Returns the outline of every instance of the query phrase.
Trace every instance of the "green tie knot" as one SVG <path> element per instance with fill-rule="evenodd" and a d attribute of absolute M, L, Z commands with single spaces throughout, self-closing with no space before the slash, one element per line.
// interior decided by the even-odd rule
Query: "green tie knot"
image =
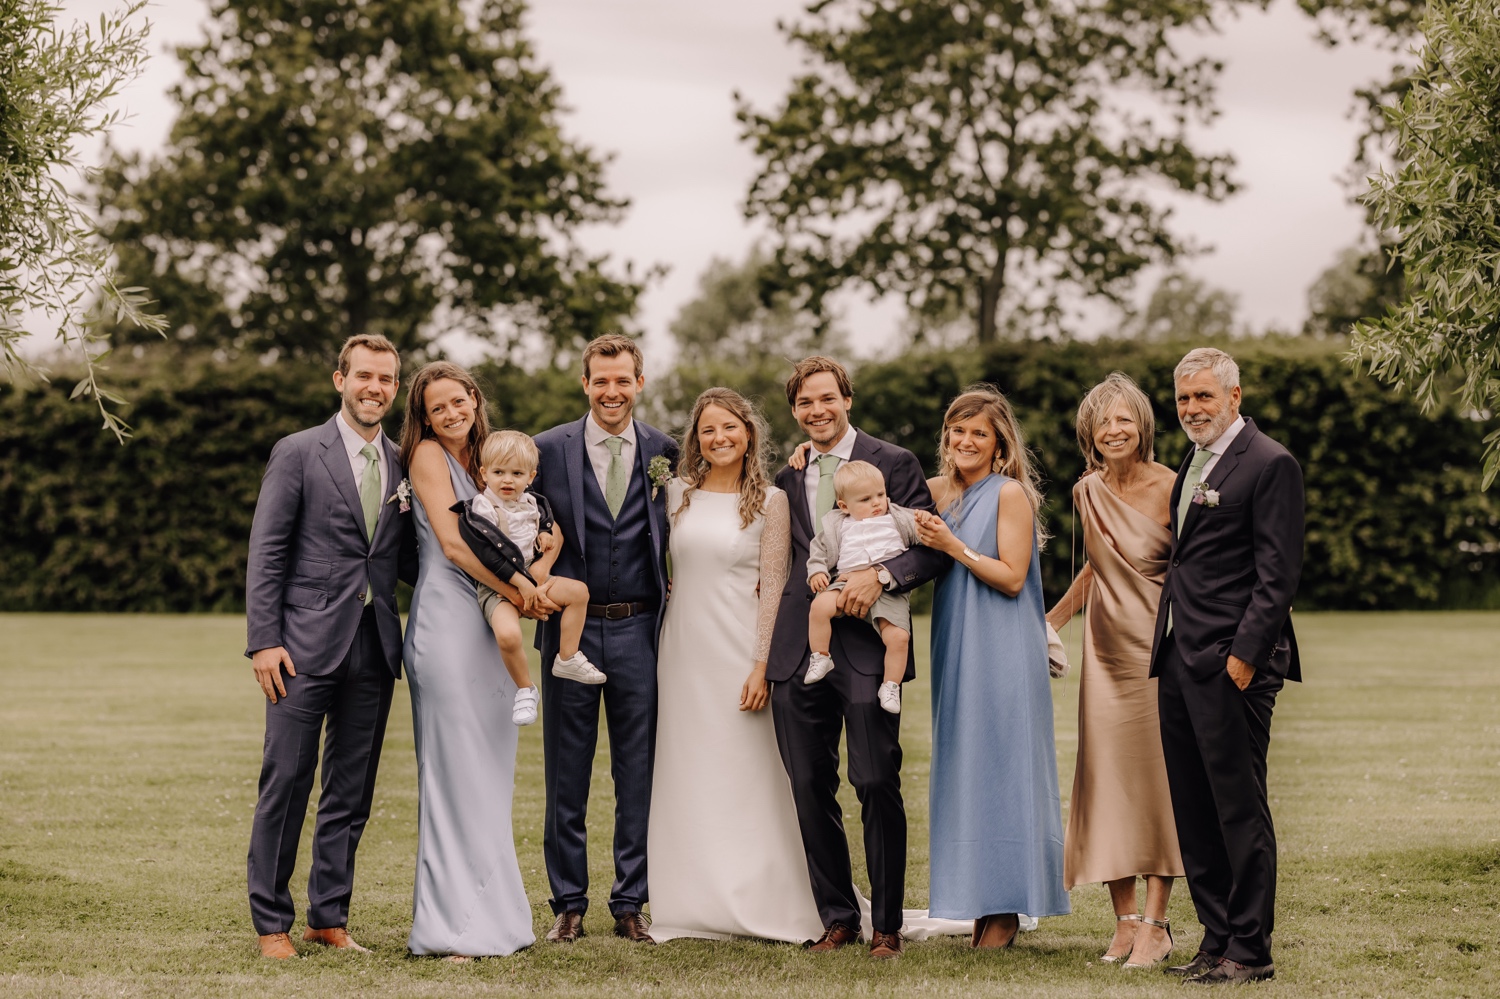
<path fill-rule="evenodd" d="M 604 439 L 604 443 L 613 457 L 619 457 L 622 452 L 624 438 L 620 436 L 610 436 Z"/>

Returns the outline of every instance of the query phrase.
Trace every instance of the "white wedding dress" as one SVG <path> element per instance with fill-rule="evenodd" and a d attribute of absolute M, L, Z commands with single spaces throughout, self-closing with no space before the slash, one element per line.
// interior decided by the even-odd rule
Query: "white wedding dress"
<path fill-rule="evenodd" d="M 772 487 L 760 517 L 747 528 L 741 528 L 738 493 L 693 492 L 682 510 L 685 485 L 676 478 L 667 484 L 673 578 L 658 654 L 658 724 L 648 842 L 648 871 L 652 937 L 747 938 L 799 942 L 818 938 L 823 930 L 813 896 L 789 781 L 781 760 L 769 707 L 758 712 L 739 711 L 740 692 L 754 662 L 767 658 L 780 594 L 788 576 L 791 542 L 787 495 Z"/>

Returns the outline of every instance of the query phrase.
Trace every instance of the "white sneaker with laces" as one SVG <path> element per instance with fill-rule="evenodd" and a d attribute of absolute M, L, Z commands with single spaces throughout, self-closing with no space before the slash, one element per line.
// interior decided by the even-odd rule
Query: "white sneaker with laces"
<path fill-rule="evenodd" d="M 586 684 L 595 685 L 604 683 L 607 678 L 605 674 L 592 664 L 580 649 L 571 657 L 567 659 L 557 656 L 552 667 L 552 676 L 569 679 Z"/>
<path fill-rule="evenodd" d="M 513 705 L 512 720 L 516 726 L 527 726 L 536 722 L 538 717 L 538 689 L 534 686 L 518 689 Z"/>
<path fill-rule="evenodd" d="M 804 680 L 804 684 L 811 684 L 819 681 L 825 677 L 835 668 L 835 662 L 826 654 L 813 652 L 810 656 Z"/>
<path fill-rule="evenodd" d="M 881 707 L 886 711 L 893 714 L 899 714 L 901 710 L 901 695 L 900 684 L 892 681 L 884 681 L 878 691 L 878 700 Z"/>

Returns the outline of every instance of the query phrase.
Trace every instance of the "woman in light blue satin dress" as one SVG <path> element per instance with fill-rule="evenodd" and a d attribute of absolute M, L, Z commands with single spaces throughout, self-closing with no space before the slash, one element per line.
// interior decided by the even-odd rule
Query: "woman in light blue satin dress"
<path fill-rule="evenodd" d="M 972 942 L 976 947 L 1007 947 L 1015 940 L 1019 913 L 1042 917 L 1071 911 L 1063 880 L 1063 843 L 1036 518 L 1041 499 L 1022 436 L 1006 399 L 985 385 L 961 394 L 947 409 L 940 446 L 943 473 L 929 481 L 941 516 L 918 515 L 922 543 L 952 555 L 955 565 L 937 582 L 932 619 L 932 749 L 930 791 L 930 908 L 932 916 L 975 920 Z"/>
<path fill-rule="evenodd" d="M 532 915 L 521 878 L 512 835 L 512 802 L 518 731 L 510 719 L 516 690 L 502 663 L 493 635 L 476 601 L 475 577 L 504 593 L 510 591 L 477 561 L 459 537 L 451 504 L 476 495 L 477 453 L 488 430 L 483 395 L 465 370 L 448 362 L 435 362 L 418 372 L 409 393 L 402 443 L 403 465 L 410 469 L 421 565 L 409 616 L 404 653 L 413 710 L 419 789 L 419 823 L 413 923 L 407 947 L 413 954 L 461 957 L 507 955 L 534 943 Z"/>

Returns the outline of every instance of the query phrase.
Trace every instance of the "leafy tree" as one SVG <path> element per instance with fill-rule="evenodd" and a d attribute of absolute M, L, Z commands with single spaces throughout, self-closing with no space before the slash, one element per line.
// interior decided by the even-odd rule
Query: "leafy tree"
<path fill-rule="evenodd" d="M 1401 302 L 1404 291 L 1400 262 L 1392 259 L 1388 244 L 1377 242 L 1372 247 L 1363 243 L 1342 250 L 1335 263 L 1321 274 L 1308 291 L 1309 315 L 1302 332 L 1317 335 L 1347 335 L 1354 324 L 1362 319 L 1378 317 Z"/>
<path fill-rule="evenodd" d="M 1181 272 L 1172 272 L 1163 277 L 1152 294 L 1145 309 L 1126 325 L 1126 332 L 1145 340 L 1177 342 L 1194 338 L 1223 339 L 1239 331 L 1236 315 L 1239 299 L 1237 295 L 1224 289 L 1212 287 L 1203 280 Z"/>
<path fill-rule="evenodd" d="M 98 235 L 85 198 L 69 188 L 68 174 L 88 175 L 78 160 L 78 142 L 105 133 L 119 117 L 105 106 L 138 73 L 144 60 L 149 23 L 135 19 L 146 0 L 102 16 L 97 25 L 58 26 L 59 9 L 46 0 L 6 0 L 0 7 L 0 360 L 9 375 L 43 374 L 18 351 L 38 327 L 46 327 L 82 358 L 84 368 L 72 396 L 94 398 L 107 428 L 123 440 L 129 428 L 106 404 L 122 402 L 98 381 L 99 327 L 107 321 L 161 331 L 165 320 L 149 312 L 144 289 L 120 285 L 110 264 L 111 249 Z"/>
<path fill-rule="evenodd" d="M 186 339 L 212 348 L 326 357 L 346 335 L 378 331 L 406 349 L 428 346 L 437 336 L 466 335 L 506 348 L 571 347 L 632 313 L 640 284 L 606 272 L 606 259 L 585 254 L 575 239 L 581 225 L 617 220 L 626 203 L 605 193 L 602 158 L 560 133 L 560 89 L 536 59 L 523 30 L 524 0 L 482 0 L 464 5 L 428 0 L 213 0 L 205 42 L 179 50 L 186 77 L 173 93 L 181 109 L 164 154 L 151 160 L 117 154 L 100 189 L 105 218 L 130 273 L 155 275 Z"/>
<path fill-rule="evenodd" d="M 1208 27 L 1213 5 L 1205 0 L 1082 0 L 821 0 L 808 6 L 809 19 L 783 29 L 813 62 L 772 114 L 738 100 L 738 117 L 763 166 L 747 193 L 746 214 L 767 217 L 777 234 L 775 286 L 794 290 L 816 311 L 830 291 L 852 282 L 903 295 L 911 309 L 936 316 L 958 307 L 974 317 L 979 343 L 994 341 L 1005 311 L 1024 311 L 1053 327 L 1061 321 L 1060 293 L 1067 287 L 1119 301 L 1140 268 L 1191 249 L 1168 226 L 1169 213 L 1147 194 L 1148 185 L 1220 200 L 1233 191 L 1230 156 L 1199 153 L 1190 140 L 1191 125 L 1212 118 L 1217 62 L 1183 57 L 1171 40 L 1179 30 Z M 1142 93 L 1155 111 L 1143 111 Z"/>
<path fill-rule="evenodd" d="M 1409 91 L 1390 117 L 1398 142 L 1399 169 L 1374 176 L 1366 201 L 1379 228 L 1394 235 L 1392 254 L 1404 268 L 1407 298 L 1383 317 L 1356 324 L 1352 345 L 1354 356 L 1368 363 L 1371 372 L 1400 388 L 1410 389 L 1424 408 L 1433 408 L 1454 375 L 1459 379 L 1458 399 L 1479 416 L 1500 411 L 1500 172 L 1500 116 L 1500 23 L 1491 4 L 1480 0 L 1436 0 L 1428 5 L 1422 24 L 1424 40 Z M 1482 487 L 1487 489 L 1500 471 L 1500 430 L 1487 436 Z"/>

